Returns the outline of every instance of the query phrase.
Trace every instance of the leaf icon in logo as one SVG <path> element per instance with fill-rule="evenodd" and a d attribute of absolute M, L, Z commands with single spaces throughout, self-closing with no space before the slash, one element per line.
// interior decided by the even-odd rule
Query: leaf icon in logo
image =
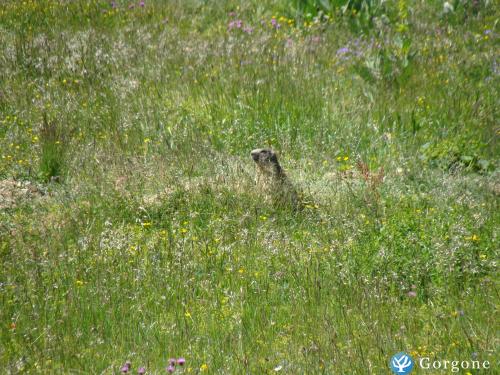
<path fill-rule="evenodd" d="M 394 355 L 391 359 L 390 366 L 394 373 L 397 374 L 408 374 L 410 373 L 412 369 L 414 364 L 410 356 L 403 352 L 401 352 Z"/>

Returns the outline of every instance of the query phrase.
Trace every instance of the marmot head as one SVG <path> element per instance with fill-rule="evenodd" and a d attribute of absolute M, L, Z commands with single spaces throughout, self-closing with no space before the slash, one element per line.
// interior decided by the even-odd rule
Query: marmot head
<path fill-rule="evenodd" d="M 282 173 L 281 167 L 278 161 L 277 154 L 270 149 L 264 149 L 255 149 L 251 151 L 251 155 L 254 161 L 260 169 L 263 172 L 267 174 L 274 174 L 278 173 L 278 174 Z"/>
<path fill-rule="evenodd" d="M 255 149 L 251 151 L 251 155 L 254 161 L 260 166 L 262 166 L 274 164 L 278 164 L 278 161 L 276 153 L 275 153 L 270 149 Z"/>

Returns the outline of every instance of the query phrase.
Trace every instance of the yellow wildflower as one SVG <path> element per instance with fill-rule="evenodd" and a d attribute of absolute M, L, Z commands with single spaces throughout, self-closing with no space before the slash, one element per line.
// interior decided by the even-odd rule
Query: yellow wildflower
<path fill-rule="evenodd" d="M 479 241 L 479 237 L 477 235 L 473 234 L 472 236 L 466 237 L 465 236 L 465 240 L 472 241 Z"/>

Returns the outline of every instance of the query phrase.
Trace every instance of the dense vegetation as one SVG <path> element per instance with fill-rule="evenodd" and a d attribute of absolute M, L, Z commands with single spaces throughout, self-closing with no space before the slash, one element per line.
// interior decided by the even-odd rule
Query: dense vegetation
<path fill-rule="evenodd" d="M 0 367 L 8 373 L 119 373 L 124 362 L 130 359 L 134 373 L 143 365 L 149 374 L 164 373 L 169 357 L 184 357 L 187 363 L 175 372 L 226 374 L 286 373 L 291 374 L 387 374 L 389 357 L 402 350 L 416 357 L 488 360 L 496 366 L 498 343 L 498 284 L 497 270 L 500 186 L 498 173 L 499 99 L 499 10 L 494 1 L 259 1 L 129 1 L 9 0 L 0 2 Z M 289 176 L 311 200 L 300 213 L 268 204 L 256 188 L 250 149 L 269 146 L 278 151 Z"/>

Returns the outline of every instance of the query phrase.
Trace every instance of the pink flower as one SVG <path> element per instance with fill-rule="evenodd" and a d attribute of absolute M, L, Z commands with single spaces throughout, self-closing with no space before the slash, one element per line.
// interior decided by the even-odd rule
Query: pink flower
<path fill-rule="evenodd" d="M 166 369 L 167 372 L 169 373 L 173 373 L 175 371 L 175 367 L 171 365 L 169 365 Z"/>
<path fill-rule="evenodd" d="M 124 365 L 121 367 L 120 371 L 123 373 L 128 373 L 128 371 L 129 371 L 131 367 L 131 363 L 130 361 L 126 361 Z"/>
<path fill-rule="evenodd" d="M 236 28 L 240 29 L 242 26 L 242 20 L 238 19 L 238 20 L 231 21 L 228 25 L 228 29 L 230 30 L 234 28 Z"/>
<path fill-rule="evenodd" d="M 177 359 L 177 364 L 181 366 L 183 366 L 184 365 L 186 361 L 185 358 L 182 357 Z"/>

